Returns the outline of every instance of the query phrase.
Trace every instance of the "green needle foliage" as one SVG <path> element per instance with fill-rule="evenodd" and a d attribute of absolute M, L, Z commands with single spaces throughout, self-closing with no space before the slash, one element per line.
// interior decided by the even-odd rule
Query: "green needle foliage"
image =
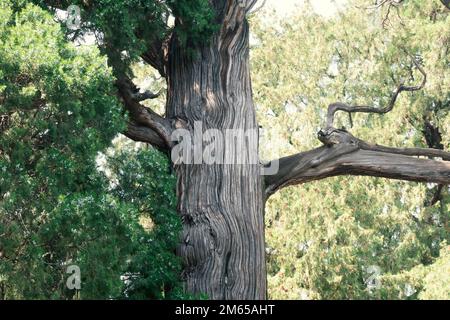
<path fill-rule="evenodd" d="M 180 285 L 181 262 L 174 256 L 181 225 L 176 213 L 175 182 L 165 156 L 153 150 L 110 142 L 125 128 L 126 120 L 113 86 L 117 76 L 127 72 L 142 80 L 150 73 L 136 62 L 149 44 L 175 31 L 182 45 L 194 46 L 207 40 L 218 27 L 207 0 L 42 1 L 0 0 L 0 299 L 146 299 L 187 298 Z M 370 142 L 401 147 L 428 147 L 426 123 L 440 130 L 440 139 L 433 147 L 450 149 L 450 39 L 450 13 L 437 1 L 410 0 L 402 2 L 398 16 L 393 12 L 386 21 L 387 9 L 366 10 L 369 1 L 355 0 L 339 15 L 327 19 L 314 13 L 311 8 L 283 23 L 265 15 L 252 21 L 252 79 L 259 120 L 264 129 L 262 152 L 267 159 L 311 149 L 321 144 L 315 137 L 323 122 L 327 104 L 337 101 L 380 106 L 387 102 L 390 93 L 402 79 L 410 84 L 420 82 L 421 78 L 405 51 L 414 56 L 428 73 L 427 86 L 420 92 L 402 94 L 392 112 L 384 116 L 359 114 L 353 117 L 353 128 L 346 114 L 337 115 L 337 126 L 344 126 L 357 136 Z M 376 178 L 340 177 L 286 189 L 270 198 L 266 209 L 267 245 L 270 297 L 284 299 L 450 299 L 450 259 L 449 238 L 450 198 L 448 188 L 442 188 L 440 200 L 431 206 L 430 202 L 437 190 L 436 186 L 392 181 Z M 70 4 L 81 7 L 81 30 L 73 31 L 55 21 L 55 7 L 66 9 Z M 67 288 L 67 266 L 78 265 L 81 273 L 81 290 Z M 99 39 L 98 46 L 75 46 L 66 40 L 83 36 L 92 31 Z M 166 23 L 170 14 L 177 16 L 173 27 Z"/>
<path fill-rule="evenodd" d="M 49 13 L 34 5 L 14 6 L 11 1 L 0 0 L 0 109 L 1 121 L 0 146 L 0 298 L 38 299 L 149 298 L 181 297 L 178 285 L 180 266 L 174 252 L 180 225 L 175 210 L 173 177 L 167 174 L 168 161 L 154 150 L 124 151 L 109 160 L 117 166 L 110 170 L 116 179 L 115 185 L 99 168 L 98 154 L 110 146 L 114 136 L 124 129 L 126 120 L 115 96 L 112 72 L 95 47 L 75 47 L 66 41 L 64 33 Z M 68 265 L 77 265 L 81 272 L 81 290 L 69 290 L 66 283 L 69 276 L 66 272 Z M 151 228 L 144 228 L 143 216 L 153 223 Z"/>
<path fill-rule="evenodd" d="M 100 48 L 103 53 L 107 54 L 115 75 L 119 75 L 130 70 L 128 68 L 153 42 L 167 38 L 168 34 L 175 32 L 179 43 L 189 49 L 198 45 L 207 40 L 219 27 L 215 22 L 215 17 L 208 0 L 167 0 L 163 1 L 157 0 L 83 0 L 55 1 L 33 0 L 32 2 L 52 12 L 57 8 L 64 11 L 73 4 L 80 8 L 81 27 L 75 31 L 66 30 L 67 36 L 72 39 L 81 37 L 87 33 L 93 33 L 99 38 Z M 13 0 L 19 6 L 31 1 Z M 177 18 L 173 25 L 168 22 L 170 15 Z"/>
<path fill-rule="evenodd" d="M 348 6 L 339 15 L 329 18 L 322 17 L 309 8 L 296 17 L 281 21 L 271 15 L 252 20 L 255 37 L 252 54 L 254 88 L 260 122 L 264 129 L 263 152 L 268 159 L 307 150 L 320 145 L 315 133 L 323 126 L 328 104 L 339 101 L 351 104 L 382 106 L 387 103 L 391 93 L 403 79 L 409 84 L 419 84 L 423 79 L 404 50 L 420 61 L 428 76 L 427 86 L 420 92 L 402 94 L 393 111 L 386 115 L 354 114 L 352 128 L 347 114 L 338 114 L 336 126 L 344 126 L 356 136 L 368 142 L 400 147 L 428 147 L 425 123 L 430 123 L 441 132 L 441 141 L 432 147 L 450 148 L 450 44 L 449 40 L 450 12 L 438 1 L 404 1 L 399 10 L 400 18 L 393 10 L 386 25 L 382 28 L 388 9 L 364 9 L 371 6 L 368 1 L 349 1 Z M 269 282 L 271 298 L 310 299 L 383 299 L 450 298 L 449 220 L 450 216 L 450 199 L 447 187 L 443 188 L 440 201 L 429 207 L 430 201 L 437 190 L 437 186 L 393 181 L 378 178 L 340 177 L 289 188 L 272 197 L 266 207 Z"/>
<path fill-rule="evenodd" d="M 130 279 L 124 289 L 124 297 L 133 299 L 164 298 L 181 298 L 185 297 L 178 282 L 181 271 L 180 261 L 175 256 L 175 249 L 178 242 L 178 236 L 181 231 L 181 222 L 176 212 L 175 177 L 169 174 L 169 163 L 165 155 L 150 149 L 146 149 L 135 151 L 124 148 L 115 152 L 107 159 L 114 183 L 111 191 L 121 202 L 131 204 L 139 214 L 139 219 L 141 223 L 132 234 L 132 241 L 137 244 L 133 257 L 129 262 L 126 277 Z"/>

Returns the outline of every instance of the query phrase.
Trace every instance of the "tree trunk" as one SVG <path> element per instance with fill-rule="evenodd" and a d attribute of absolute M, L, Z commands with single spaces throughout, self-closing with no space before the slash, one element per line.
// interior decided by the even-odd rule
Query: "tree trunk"
<path fill-rule="evenodd" d="M 241 130 L 241 134 L 251 131 L 257 135 L 257 124 L 253 102 L 249 66 L 249 28 L 245 17 L 255 4 L 257 0 L 210 0 L 220 29 L 205 45 L 183 45 L 177 38 L 177 31 L 173 32 L 167 48 L 165 40 L 151 47 L 143 59 L 159 70 L 167 82 L 166 117 L 161 116 L 141 104 L 132 81 L 126 77 L 117 81 L 120 96 L 131 118 L 126 134 L 134 140 L 147 142 L 166 152 L 171 149 L 175 156 L 182 144 L 184 149 L 186 133 L 194 146 L 189 148 L 187 163 L 174 162 L 177 178 L 178 208 L 183 224 L 183 230 L 177 252 L 183 262 L 183 275 L 188 293 L 204 293 L 211 299 L 265 299 L 267 295 L 264 230 L 264 203 L 270 195 L 284 187 L 340 175 L 365 175 L 443 184 L 450 183 L 450 153 L 441 150 L 417 148 L 406 149 L 372 145 L 352 136 L 349 132 L 332 127 L 335 113 L 339 111 L 356 112 L 386 113 L 392 110 L 400 93 L 420 90 L 426 84 L 426 74 L 418 62 L 413 59 L 414 66 L 423 74 L 423 82 L 418 86 L 399 85 L 386 107 L 350 106 L 343 103 L 335 103 L 329 106 L 326 127 L 317 134 L 323 144 L 321 148 L 271 161 L 270 168 L 280 169 L 264 179 L 260 175 L 261 166 L 257 161 L 258 147 L 257 139 L 238 144 L 225 140 L 226 145 L 213 148 L 215 159 L 230 159 L 230 155 L 240 157 L 228 164 L 212 164 L 203 157 L 216 136 L 205 135 L 205 131 L 212 129 L 227 138 L 227 130 Z M 183 138 L 177 142 L 172 139 L 180 132 L 174 129 L 183 129 Z M 179 29 L 183 29 L 183 20 L 178 17 L 175 22 Z M 424 156 L 444 159 L 440 161 L 418 158 Z M 237 149 L 228 150 L 229 145 Z"/>
<path fill-rule="evenodd" d="M 178 211 L 182 218 L 183 228 L 178 254 L 183 260 L 183 276 L 188 293 L 206 293 L 210 299 L 266 299 L 266 274 L 265 259 L 263 185 L 259 163 L 252 163 L 251 153 L 257 151 L 257 140 L 255 145 L 241 145 L 238 151 L 245 164 L 181 164 L 174 166 L 177 175 Z M 196 49 L 194 54 L 189 54 L 179 43 L 174 34 L 169 44 L 167 71 L 168 88 L 167 117 L 178 123 L 194 136 L 194 128 L 200 121 L 203 132 L 208 129 L 216 129 L 225 135 L 226 129 L 245 130 L 258 130 L 252 96 L 249 66 L 249 52 L 248 25 L 245 21 L 231 26 L 224 25 L 222 29 L 208 44 Z"/>

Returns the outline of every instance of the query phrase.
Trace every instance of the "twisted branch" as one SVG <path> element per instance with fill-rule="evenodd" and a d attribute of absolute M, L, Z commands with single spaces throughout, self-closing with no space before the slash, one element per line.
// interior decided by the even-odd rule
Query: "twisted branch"
<path fill-rule="evenodd" d="M 333 128 L 334 116 L 337 111 L 344 111 L 350 114 L 360 112 L 383 114 L 392 110 L 400 93 L 404 91 L 417 91 L 423 88 L 426 82 L 426 73 L 417 61 L 413 59 L 415 65 L 423 76 L 421 84 L 417 86 L 406 86 L 401 83 L 391 97 L 389 104 L 382 108 L 378 108 L 367 106 L 352 106 L 342 103 L 331 104 L 328 109 L 326 128 L 318 132 L 318 139 L 324 144 L 320 148 L 275 160 L 279 165 L 279 171 L 274 175 L 265 176 L 265 185 L 266 199 L 278 190 L 288 186 L 340 175 L 351 175 L 372 176 L 421 182 L 432 182 L 442 184 L 450 184 L 450 153 L 439 149 L 425 148 L 401 148 L 389 147 L 371 144 L 355 137 L 344 129 Z M 445 161 L 438 161 L 416 157 L 440 158 Z"/>
<path fill-rule="evenodd" d="M 355 113 L 371 113 L 384 114 L 390 112 L 393 108 L 395 104 L 400 93 L 406 91 L 410 92 L 415 91 L 421 90 L 425 85 L 427 80 L 427 76 L 424 70 L 416 60 L 413 56 L 412 58 L 414 64 L 422 75 L 423 75 L 423 79 L 420 85 L 416 86 L 406 86 L 402 83 L 399 85 L 392 95 L 389 102 L 387 106 L 380 108 L 368 106 L 358 106 L 360 105 L 352 106 L 344 103 L 338 102 L 329 105 L 328 109 L 327 118 L 327 127 L 333 127 L 334 116 L 337 111 L 344 111 L 350 114 Z"/>
<path fill-rule="evenodd" d="M 159 115 L 152 110 L 140 104 L 140 98 L 145 98 L 136 93 L 136 87 L 130 79 L 124 77 L 116 82 L 119 94 L 122 99 L 125 106 L 129 112 L 131 120 L 128 130 L 125 134 L 133 139 L 133 137 L 140 137 L 139 141 L 156 141 L 154 133 L 150 134 L 149 129 L 155 132 L 164 143 L 166 148 L 170 148 L 172 144 L 170 137 L 171 137 L 172 128 L 169 120 Z M 157 141 L 156 145 L 161 146 L 161 141 Z M 144 139 L 142 134 L 147 134 L 147 137 Z"/>

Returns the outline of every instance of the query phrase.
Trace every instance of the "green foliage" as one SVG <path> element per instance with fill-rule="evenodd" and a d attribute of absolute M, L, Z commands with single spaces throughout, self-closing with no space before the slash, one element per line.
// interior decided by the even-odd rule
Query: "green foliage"
<path fill-rule="evenodd" d="M 114 222 L 118 217 L 108 216 L 111 202 L 106 196 L 92 197 L 104 183 L 96 171 L 95 157 L 97 152 L 107 146 L 114 135 L 123 128 L 124 121 L 118 104 L 112 94 L 112 79 L 110 70 L 105 67 L 105 61 L 94 48 L 76 49 L 66 43 L 63 33 L 49 14 L 32 5 L 28 5 L 13 15 L 9 1 L 1 1 L 1 14 L 6 22 L 0 32 L 0 64 L 1 76 L 0 113 L 4 119 L 0 141 L 0 165 L 2 174 L 0 178 L 0 224 L 2 229 L 0 241 L 1 260 L 0 273 L 6 276 L 6 297 L 41 298 L 68 297 L 65 289 L 63 265 L 72 261 L 83 265 L 79 247 L 87 247 L 83 254 L 102 244 L 101 239 L 94 243 L 85 237 L 97 236 L 82 231 L 104 228 L 118 238 L 103 239 L 112 242 L 122 237 Z M 97 214 L 111 219 L 101 222 L 94 218 Z M 110 279 L 105 277 L 102 286 L 109 286 Z M 111 261 L 112 269 L 118 261 Z M 87 290 L 87 297 L 94 292 Z M 101 251 L 96 256 L 101 259 Z M 80 237 L 74 237 L 80 231 Z"/>
<path fill-rule="evenodd" d="M 87 1 L 83 0 L 55 1 L 35 0 L 31 1 L 53 12 L 54 7 L 65 10 L 71 5 L 78 5 L 81 10 L 81 29 L 74 31 L 67 30 L 68 35 L 82 36 L 88 33 L 94 33 L 99 39 L 100 48 L 107 56 L 115 74 L 120 75 L 128 70 L 131 64 L 139 58 L 155 40 L 161 40 L 165 38 L 173 31 L 176 35 L 182 46 L 187 47 L 191 51 L 197 46 L 207 41 L 212 34 L 217 30 L 218 26 L 215 22 L 214 12 L 211 8 L 208 0 L 168 0 L 164 1 L 154 0 L 107 0 Z M 168 21 L 171 16 L 176 18 L 175 26 L 170 25 Z M 24 3 L 24 0 L 14 0 L 15 3 Z"/>
<path fill-rule="evenodd" d="M 113 89 L 114 76 L 128 70 L 151 42 L 166 36 L 171 30 L 166 21 L 170 13 L 176 17 L 175 32 L 183 45 L 193 47 L 207 40 L 218 27 L 207 0 L 128 1 L 33 1 L 47 12 L 23 0 L 0 0 L 0 298 L 67 299 L 117 298 L 130 299 L 191 298 L 182 292 L 179 277 L 181 266 L 175 252 L 181 225 L 175 210 L 174 177 L 168 174 L 168 159 L 153 150 L 128 148 L 116 140 L 115 149 L 107 149 L 118 132 L 124 129 L 125 120 Z M 385 116 L 356 115 L 351 130 L 357 136 L 375 143 L 399 146 L 427 146 L 422 132 L 424 119 L 439 127 L 444 148 L 450 149 L 449 39 L 450 17 L 438 1 L 406 1 L 401 8 L 401 20 L 392 14 L 389 28 L 380 27 L 386 11 L 366 11 L 353 6 L 337 17 L 326 19 L 307 11 L 289 22 L 253 21 L 255 39 L 252 57 L 254 88 L 260 122 L 266 130 L 262 152 L 268 159 L 317 147 L 316 132 L 322 124 L 327 104 L 336 101 L 382 105 L 402 77 L 408 83 L 418 83 L 420 76 L 403 49 L 416 56 L 429 74 L 426 89 L 413 94 L 402 94 L 393 112 Z M 269 284 L 271 298 L 312 299 L 450 299 L 449 240 L 450 197 L 448 189 L 444 189 L 441 201 L 431 207 L 425 205 L 433 194 L 435 186 L 389 181 L 376 178 L 341 177 L 287 189 L 271 198 L 266 211 Z M 94 32 L 103 39 L 99 48 L 71 46 L 65 40 L 74 34 L 52 20 L 53 7 L 56 3 L 63 9 L 74 3 L 82 8 L 82 28 L 79 33 Z M 68 290 L 66 268 L 75 264 L 81 269 L 81 291 Z M 349 120 L 345 115 L 338 115 L 337 125 L 349 127 Z M 101 53 L 108 55 L 110 69 Z M 380 285 L 371 288 L 371 279 Z M 101 162 L 100 152 L 108 154 Z M 360 7 L 366 2 L 352 1 Z M 139 70 L 133 70 L 139 79 Z"/>
<path fill-rule="evenodd" d="M 186 0 L 168 0 L 167 3 L 170 8 L 172 13 L 177 19 L 177 23 L 175 27 L 175 31 L 181 44 L 192 48 L 208 40 L 211 34 L 218 31 L 219 27 L 218 23 L 214 23 L 215 19 L 214 11 L 210 9 L 209 0 L 200 0 L 196 1 Z"/>
<path fill-rule="evenodd" d="M 304 151 L 320 145 L 315 135 L 323 124 L 327 105 L 338 100 L 352 104 L 384 105 L 402 78 L 409 84 L 418 84 L 422 79 L 404 50 L 416 56 L 428 74 L 428 81 L 425 89 L 419 92 L 402 94 L 393 111 L 385 116 L 360 114 L 353 116 L 354 126 L 349 130 L 358 137 L 374 143 L 402 147 L 427 147 L 423 132 L 425 119 L 440 129 L 444 149 L 450 149 L 449 67 L 450 63 L 448 31 L 450 27 L 450 13 L 437 1 L 407 1 L 400 8 L 401 21 L 396 14 L 391 14 L 388 28 L 381 27 L 387 10 L 365 10 L 367 2 L 353 0 L 340 15 L 330 18 L 319 16 L 310 8 L 290 20 L 281 22 L 275 17 L 266 15 L 252 22 L 255 38 L 252 53 L 253 84 L 260 123 L 265 130 L 261 147 L 265 158 L 269 159 Z M 383 299 L 448 298 L 450 274 L 448 270 L 448 225 L 450 216 L 448 188 L 444 189 L 442 201 L 431 207 L 426 206 L 436 190 L 435 186 L 360 177 L 339 177 L 287 189 L 269 199 L 266 210 L 269 282 L 269 294 L 271 298 L 310 299 Z M 339 114 L 336 125 L 350 127 L 347 114 Z M 378 289 L 368 285 L 371 279 L 380 284 Z"/>
<path fill-rule="evenodd" d="M 420 278 L 419 281 L 422 281 L 423 286 L 423 290 L 420 292 L 419 297 L 421 299 L 441 299 L 450 300 L 450 277 L 446 277 L 450 272 L 450 251 L 447 245 L 441 250 L 441 254 L 439 258 L 431 265 L 425 268 L 425 272 L 421 272 L 424 278 Z"/>
<path fill-rule="evenodd" d="M 133 151 L 128 149 L 110 157 L 115 184 L 100 170 L 99 152 L 110 146 L 112 138 L 124 129 L 125 120 L 112 86 L 114 79 L 104 59 L 94 47 L 75 47 L 67 43 L 63 32 L 50 14 L 33 5 L 13 7 L 10 1 L 0 0 L 0 111 L 1 119 L 0 154 L 0 298 L 50 299 L 149 298 L 183 297 L 178 280 L 180 265 L 174 254 L 180 224 L 176 216 L 172 176 L 167 174 L 167 160 L 152 150 Z M 66 285 L 67 277 L 66 270 L 69 265 L 77 265 L 81 272 L 81 290 L 69 290 Z M 153 227 L 144 229 L 143 217 L 148 217 Z"/>
<path fill-rule="evenodd" d="M 112 188 L 112 192 L 122 203 L 130 203 L 139 213 L 140 220 L 145 229 L 133 233 L 132 241 L 137 244 L 136 252 L 128 266 L 126 276 L 128 280 L 124 289 L 125 298 L 142 299 L 180 298 L 185 297 L 179 285 L 181 269 L 180 261 L 175 256 L 175 249 L 178 242 L 178 236 L 181 230 L 181 222 L 176 211 L 176 198 L 174 190 L 175 182 L 175 176 L 168 174 L 169 162 L 165 156 L 153 150 L 145 150 L 133 151 L 122 148 L 107 159 L 115 186 Z"/>

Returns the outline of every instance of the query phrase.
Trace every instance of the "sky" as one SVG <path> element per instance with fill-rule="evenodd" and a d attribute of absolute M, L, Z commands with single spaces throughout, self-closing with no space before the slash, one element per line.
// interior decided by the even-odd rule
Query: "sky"
<path fill-rule="evenodd" d="M 274 8 L 280 16 L 288 16 L 293 13 L 298 12 L 306 1 L 304 0 L 266 0 L 265 8 Z M 311 0 L 312 6 L 317 13 L 329 17 L 333 16 L 337 11 L 338 9 L 343 7 L 347 0 Z M 262 3 L 263 0 L 258 0 Z"/>

